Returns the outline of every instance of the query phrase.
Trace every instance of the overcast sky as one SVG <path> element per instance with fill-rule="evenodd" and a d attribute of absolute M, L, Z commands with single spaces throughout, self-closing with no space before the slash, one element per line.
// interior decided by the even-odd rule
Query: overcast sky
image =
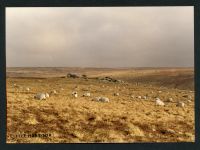
<path fill-rule="evenodd" d="M 81 7 L 43 8 L 21 8 L 6 8 L 6 54 L 8 67 L 96 67 L 189 67 L 194 66 L 194 34 L 193 7 Z"/>

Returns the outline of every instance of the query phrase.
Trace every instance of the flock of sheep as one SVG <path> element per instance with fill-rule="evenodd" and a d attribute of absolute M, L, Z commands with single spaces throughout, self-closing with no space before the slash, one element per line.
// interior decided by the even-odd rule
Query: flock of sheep
<path fill-rule="evenodd" d="M 38 93 L 33 97 L 36 99 L 40 100 L 44 100 L 50 97 L 50 95 L 55 94 L 57 94 L 57 92 L 58 91 L 54 90 L 49 93 L 51 94 L 47 93 Z M 105 97 L 95 97 L 91 100 L 93 101 L 102 102 L 110 102 L 109 98 Z M 165 106 L 165 104 L 161 99 L 157 97 L 156 99 L 155 97 L 155 105 L 158 106 Z M 143 100 L 147 100 L 149 98 L 146 96 L 140 96 L 140 95 L 135 97 L 134 95 L 131 95 L 131 98 L 135 98 Z M 183 102 L 177 102 L 176 106 L 179 107 L 183 107 L 181 108 L 185 107 L 185 103 Z M 77 91 L 73 91 L 71 94 L 74 98 L 78 98 L 78 93 Z M 192 98 L 190 95 L 184 95 L 183 97 L 187 98 L 189 100 L 186 102 L 190 103 Z M 84 97 L 90 97 L 91 95 L 91 93 L 87 92 L 82 95 Z M 167 102 L 173 102 L 173 98 L 169 97 L 171 98 L 168 98 Z M 114 93 L 113 96 L 118 96 L 121 94 L 117 93 Z M 24 89 L 28 92 L 30 91 L 30 88 L 26 87 L 28 88 Z M 160 93 L 163 91 L 158 91 L 158 93 Z M 63 88 L 60 90 L 64 90 Z M 13 85 L 16 86 L 16 84 Z"/>

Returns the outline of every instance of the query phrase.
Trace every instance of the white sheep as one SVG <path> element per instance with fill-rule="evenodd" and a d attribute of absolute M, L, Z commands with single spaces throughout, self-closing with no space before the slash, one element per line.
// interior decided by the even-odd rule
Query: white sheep
<path fill-rule="evenodd" d="M 102 97 L 96 97 L 91 100 L 93 101 L 100 101 L 98 100 Z"/>
<path fill-rule="evenodd" d="M 109 98 L 105 97 L 102 97 L 98 100 L 101 102 L 109 102 Z"/>
<path fill-rule="evenodd" d="M 131 95 L 131 98 L 135 98 L 135 96 L 133 95 Z"/>
<path fill-rule="evenodd" d="M 27 87 L 26 90 L 28 93 L 30 90 L 30 88 Z"/>
<path fill-rule="evenodd" d="M 163 101 L 162 101 L 158 98 L 156 98 L 156 105 L 160 106 L 164 106 L 165 105 Z"/>
<path fill-rule="evenodd" d="M 112 95 L 116 96 L 119 96 L 119 93 L 115 93 Z"/>
<path fill-rule="evenodd" d="M 92 99 L 93 101 L 102 102 L 109 102 L 109 98 L 105 97 L 96 97 Z"/>
<path fill-rule="evenodd" d="M 74 91 L 73 93 L 72 91 L 72 95 L 76 98 L 78 97 L 78 92 Z"/>
<path fill-rule="evenodd" d="M 146 100 L 147 98 L 147 96 L 143 96 L 142 98 Z"/>
<path fill-rule="evenodd" d="M 49 94 L 47 93 L 45 93 L 46 98 L 49 98 Z"/>
<path fill-rule="evenodd" d="M 83 97 L 90 97 L 92 95 L 88 92 L 86 93 L 85 94 L 84 92 Z"/>
<path fill-rule="evenodd" d="M 43 93 L 39 93 L 35 95 L 34 98 L 40 100 L 46 99 L 46 95 Z"/>
<path fill-rule="evenodd" d="M 51 91 L 51 94 L 56 94 L 57 92 L 58 91 L 55 90 Z"/>
<path fill-rule="evenodd" d="M 167 102 L 173 102 L 173 98 L 168 98 Z"/>
<path fill-rule="evenodd" d="M 137 96 L 138 100 L 139 99 L 143 98 L 141 96 Z"/>

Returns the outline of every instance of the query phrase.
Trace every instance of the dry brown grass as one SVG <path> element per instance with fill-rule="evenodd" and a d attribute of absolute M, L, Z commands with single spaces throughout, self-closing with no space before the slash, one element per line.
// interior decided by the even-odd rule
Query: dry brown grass
<path fill-rule="evenodd" d="M 93 79 L 86 80 L 82 79 L 72 79 L 66 78 L 53 77 L 44 79 L 30 78 L 7 78 L 7 143 L 59 143 L 90 142 L 171 142 L 194 141 L 194 93 L 187 90 L 183 90 L 171 88 L 161 87 L 156 84 L 150 84 L 142 82 L 137 86 L 133 80 L 129 84 L 113 83 L 108 83 Z M 90 74 L 87 72 L 90 76 L 102 76 L 111 75 L 124 80 L 131 78 L 131 71 L 102 71 L 97 74 L 96 70 Z M 59 94 L 51 95 L 49 99 L 40 101 L 33 98 L 36 93 L 41 92 L 49 92 L 54 89 L 58 91 Z M 24 133 L 29 134 L 38 133 L 49 133 L 53 136 L 42 138 L 43 137 L 32 138 L 14 137 L 13 135 L 21 134 Z M 158 97 L 165 102 L 170 97 L 174 98 L 174 102 L 166 102 L 166 106 L 163 107 L 155 106 L 155 97 Z M 94 96 L 105 96 L 110 99 L 110 103 L 104 103 L 91 101 Z M 139 100 L 136 98 L 131 98 L 131 95 L 140 96 L 148 94 L 149 100 Z M 78 84 L 78 98 L 72 98 L 71 93 Z M 177 101 L 182 101 L 186 103 L 186 108 L 181 108 L 175 106 Z M 138 71 L 138 77 L 147 78 L 149 71 L 145 72 L 144 69 L 141 77 L 142 71 Z M 187 98 L 181 97 L 186 94 L 192 95 L 192 103 L 187 103 Z M 80 97 L 86 91 L 91 92 L 91 97 Z M 136 79 L 136 72 L 133 73 L 131 79 Z M 30 88 L 30 92 L 25 91 L 26 86 Z M 12 87 L 15 82 L 20 87 Z M 116 92 L 121 94 L 118 96 L 112 96 Z M 185 74 L 189 73 L 185 69 Z M 184 70 L 180 73 L 184 75 Z M 148 78 L 154 81 L 154 78 Z M 161 89 L 162 93 L 158 93 Z"/>

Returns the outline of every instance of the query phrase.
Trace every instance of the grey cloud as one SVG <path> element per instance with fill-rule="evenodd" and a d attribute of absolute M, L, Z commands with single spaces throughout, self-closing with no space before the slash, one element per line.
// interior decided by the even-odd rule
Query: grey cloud
<path fill-rule="evenodd" d="M 6 8 L 6 46 L 7 66 L 62 66 L 71 67 L 75 66 L 86 67 L 167 67 L 183 67 L 194 66 L 194 38 L 193 7 L 110 7 L 79 8 L 65 7 L 67 8 Z"/>

